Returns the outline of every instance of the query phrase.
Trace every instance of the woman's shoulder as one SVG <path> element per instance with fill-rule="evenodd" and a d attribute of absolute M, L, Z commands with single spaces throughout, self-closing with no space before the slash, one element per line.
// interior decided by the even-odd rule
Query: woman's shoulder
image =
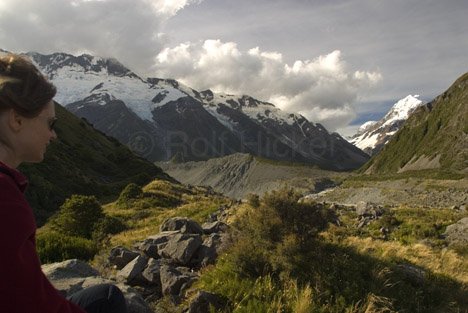
<path fill-rule="evenodd" d="M 6 203 L 19 203 L 24 204 L 25 202 L 24 196 L 14 179 L 8 175 L 0 172 L 0 203 L 2 207 Z"/>

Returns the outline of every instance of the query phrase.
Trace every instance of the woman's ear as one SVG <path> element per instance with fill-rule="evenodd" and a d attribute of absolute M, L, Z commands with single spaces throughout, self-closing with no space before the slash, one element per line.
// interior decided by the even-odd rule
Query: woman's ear
<path fill-rule="evenodd" d="M 17 132 L 21 129 L 24 124 L 24 117 L 19 114 L 13 109 L 9 109 L 7 113 L 8 115 L 8 124 L 11 130 L 15 132 Z"/>

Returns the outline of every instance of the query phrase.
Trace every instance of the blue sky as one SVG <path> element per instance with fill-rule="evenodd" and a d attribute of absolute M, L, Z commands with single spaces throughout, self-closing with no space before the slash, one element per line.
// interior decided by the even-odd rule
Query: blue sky
<path fill-rule="evenodd" d="M 45 53 L 62 51 L 75 54 L 86 53 L 116 58 L 142 76 L 170 77 L 178 79 L 192 87 L 230 93 L 245 93 L 274 103 L 285 110 L 302 113 L 311 120 L 325 125 L 329 129 L 349 136 L 361 122 L 382 117 L 393 103 L 410 94 L 420 94 L 422 100 L 429 101 L 442 92 L 458 77 L 468 71 L 468 2 L 464 0 L 437 1 L 433 0 L 248 0 L 61 0 L 1 0 L 0 5 L 0 48 L 16 52 L 35 51 Z"/>

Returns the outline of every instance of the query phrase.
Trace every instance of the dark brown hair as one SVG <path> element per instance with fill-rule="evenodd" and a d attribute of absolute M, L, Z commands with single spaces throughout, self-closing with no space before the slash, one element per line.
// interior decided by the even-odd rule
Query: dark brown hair
<path fill-rule="evenodd" d="M 25 117 L 32 118 L 38 115 L 47 104 L 52 100 L 56 93 L 56 88 L 34 65 L 30 60 L 22 56 L 14 54 L 10 54 L 0 57 L 0 111 L 9 109 L 13 109 L 21 115 Z"/>

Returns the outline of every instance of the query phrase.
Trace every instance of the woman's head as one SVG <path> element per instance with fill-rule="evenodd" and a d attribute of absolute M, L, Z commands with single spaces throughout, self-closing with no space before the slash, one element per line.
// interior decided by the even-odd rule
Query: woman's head
<path fill-rule="evenodd" d="M 37 116 L 46 105 L 52 100 L 56 93 L 56 89 L 54 85 L 48 81 L 32 63 L 30 60 L 18 55 L 10 54 L 0 58 L 0 112 L 9 109 L 13 109 L 22 116 L 31 118 Z"/>
<path fill-rule="evenodd" d="M 56 89 L 39 71 L 29 60 L 17 55 L 8 55 L 0 58 L 0 160 L 14 168 L 23 162 L 39 162 L 43 160 L 47 145 L 57 137 L 52 127 L 55 120 L 55 107 L 52 99 L 55 95 Z"/>

